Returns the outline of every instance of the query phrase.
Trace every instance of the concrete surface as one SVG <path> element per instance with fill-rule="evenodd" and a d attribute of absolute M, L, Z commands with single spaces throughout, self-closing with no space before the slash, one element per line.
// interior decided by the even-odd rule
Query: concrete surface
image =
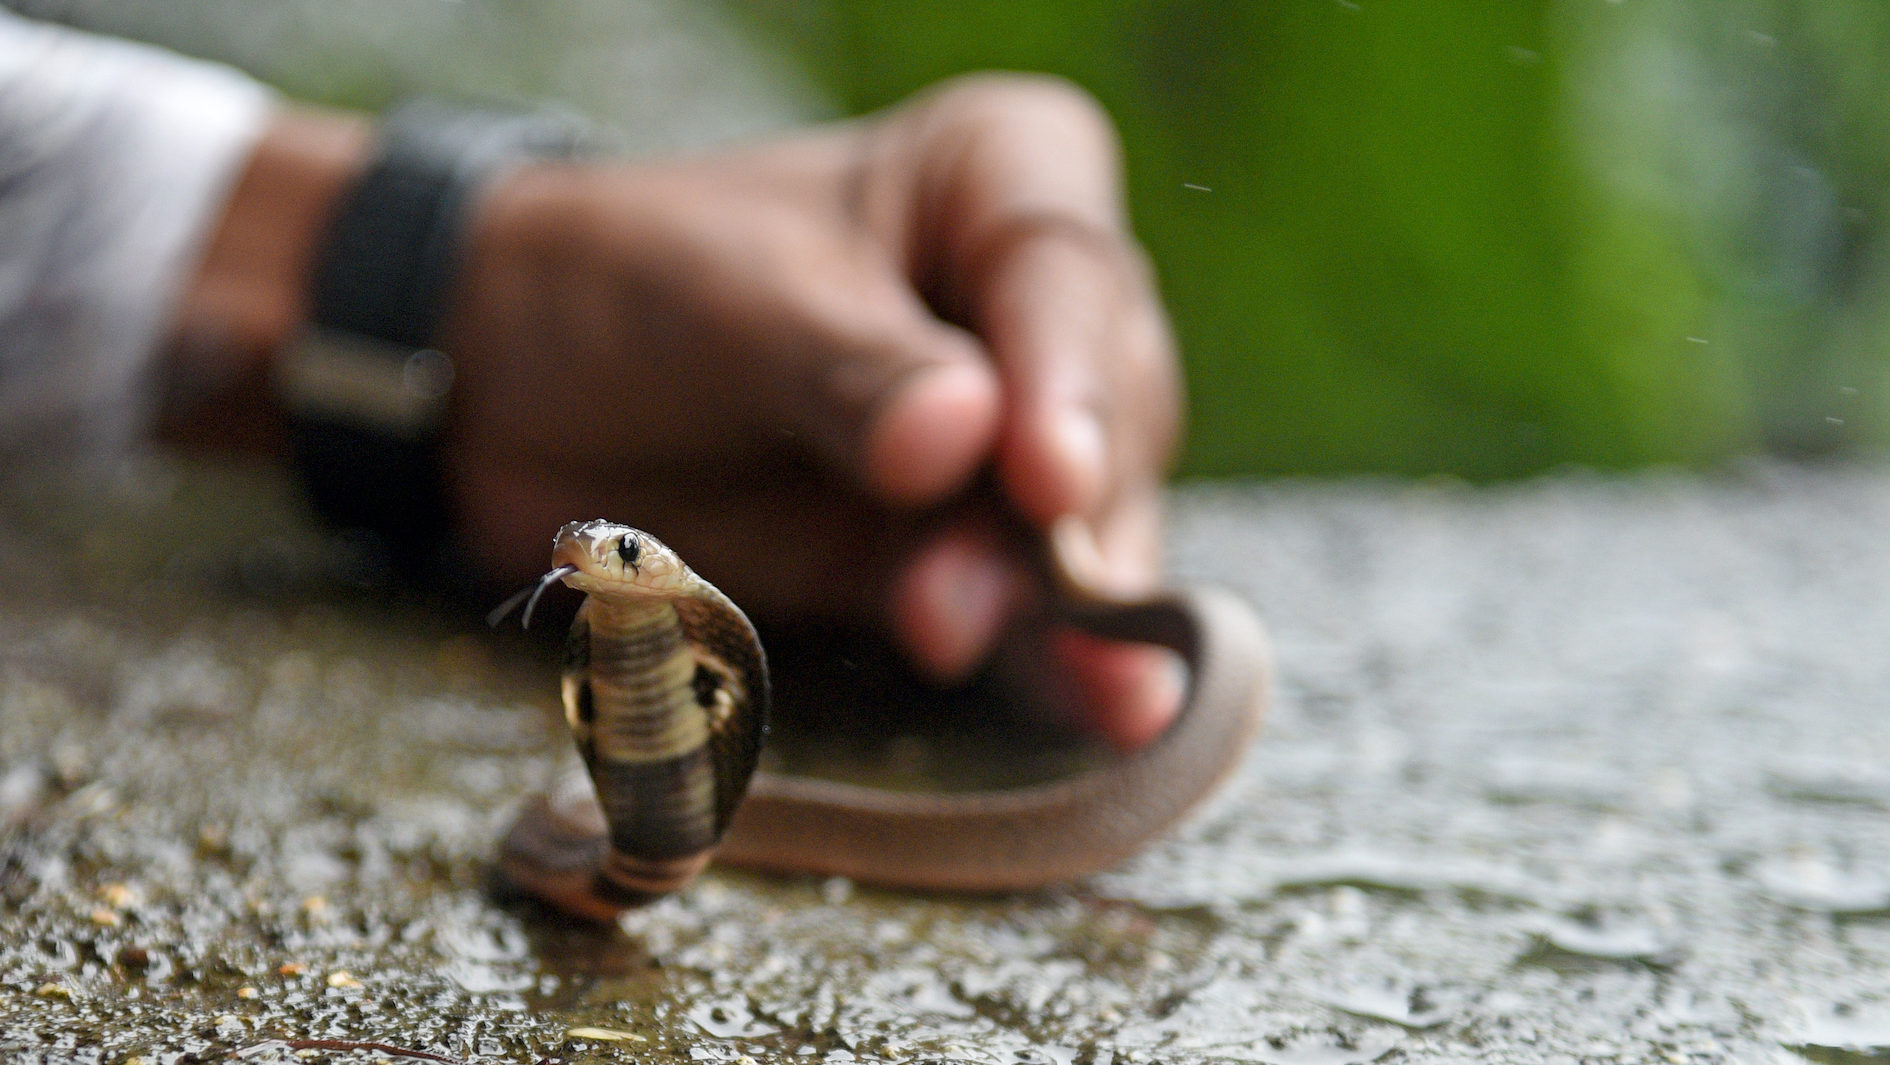
<path fill-rule="evenodd" d="M 483 636 L 476 623 L 340 590 L 320 577 L 327 550 L 288 516 L 271 481 L 139 468 L 79 507 L 26 492 L 0 511 L 0 1060 L 69 1062 L 412 1060 L 343 1044 L 367 1042 L 464 1061 L 1157 1063 L 1880 1061 L 1890 1050 L 1890 472 L 1758 465 L 1715 476 L 1569 474 L 1500 489 L 1370 482 L 1192 486 L 1175 497 L 1176 571 L 1233 585 L 1260 603 L 1275 632 L 1282 679 L 1276 711 L 1244 774 L 1199 818 L 1122 869 L 1054 892 L 992 900 L 924 897 L 724 872 L 603 932 L 565 927 L 487 893 L 483 864 L 508 804 L 561 760 L 549 644 Z"/>

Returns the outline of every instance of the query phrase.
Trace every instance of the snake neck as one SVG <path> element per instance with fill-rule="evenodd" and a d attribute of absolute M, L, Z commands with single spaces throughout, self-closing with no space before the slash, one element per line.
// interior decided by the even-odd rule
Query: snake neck
<path fill-rule="evenodd" d="M 697 750 L 707 742 L 707 719 L 695 701 L 691 685 L 696 660 L 684 637 L 675 609 L 664 600 L 634 599 L 612 600 L 594 595 L 585 604 L 589 648 L 580 680 L 593 704 L 595 755 L 616 761 L 645 763 L 680 756 Z"/>
<path fill-rule="evenodd" d="M 594 594 L 585 601 L 584 612 L 589 631 L 588 670 L 593 677 L 618 677 L 644 674 L 653 669 L 660 669 L 667 660 L 686 650 L 680 624 L 674 607 L 666 600 L 628 597 L 614 599 Z"/>

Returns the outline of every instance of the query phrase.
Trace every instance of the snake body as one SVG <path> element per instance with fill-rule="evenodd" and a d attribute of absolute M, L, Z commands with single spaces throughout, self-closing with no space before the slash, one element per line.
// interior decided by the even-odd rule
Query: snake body
<path fill-rule="evenodd" d="M 1054 620 L 1106 638 L 1163 646 L 1178 653 L 1191 675 L 1181 714 L 1161 737 L 1137 754 L 1050 784 L 968 793 L 898 793 L 805 777 L 754 771 L 767 719 L 769 693 L 765 656 L 743 612 L 648 533 L 601 521 L 566 524 L 555 542 L 551 575 L 589 594 L 572 627 L 563 686 L 566 715 L 590 773 L 590 785 L 571 781 L 526 803 L 501 844 L 500 871 L 514 884 L 571 914 L 601 919 L 680 886 L 716 859 L 774 871 L 811 872 L 906 888 L 986 892 L 1031 888 L 1080 876 L 1115 863 L 1195 806 L 1237 765 L 1257 728 L 1266 702 L 1269 664 L 1263 629 L 1242 601 L 1218 589 L 1184 589 L 1133 602 L 1112 601 L 1066 587 L 1053 610 Z"/>

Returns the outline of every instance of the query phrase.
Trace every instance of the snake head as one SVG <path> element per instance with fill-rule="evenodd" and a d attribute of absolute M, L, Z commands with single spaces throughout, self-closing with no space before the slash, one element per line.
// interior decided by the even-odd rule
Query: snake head
<path fill-rule="evenodd" d="M 669 596 L 686 591 L 696 576 L 670 548 L 646 532 L 621 524 L 599 520 L 566 523 L 554 539 L 552 558 L 553 571 L 569 567 L 562 580 L 569 586 L 588 594 Z"/>

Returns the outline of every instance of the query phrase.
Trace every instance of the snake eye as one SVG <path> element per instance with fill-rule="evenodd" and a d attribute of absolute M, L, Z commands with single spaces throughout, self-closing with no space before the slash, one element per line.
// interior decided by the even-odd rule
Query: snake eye
<path fill-rule="evenodd" d="M 635 569 L 641 554 L 640 542 L 632 535 L 626 535 L 621 538 L 616 551 L 625 564 Z"/>

